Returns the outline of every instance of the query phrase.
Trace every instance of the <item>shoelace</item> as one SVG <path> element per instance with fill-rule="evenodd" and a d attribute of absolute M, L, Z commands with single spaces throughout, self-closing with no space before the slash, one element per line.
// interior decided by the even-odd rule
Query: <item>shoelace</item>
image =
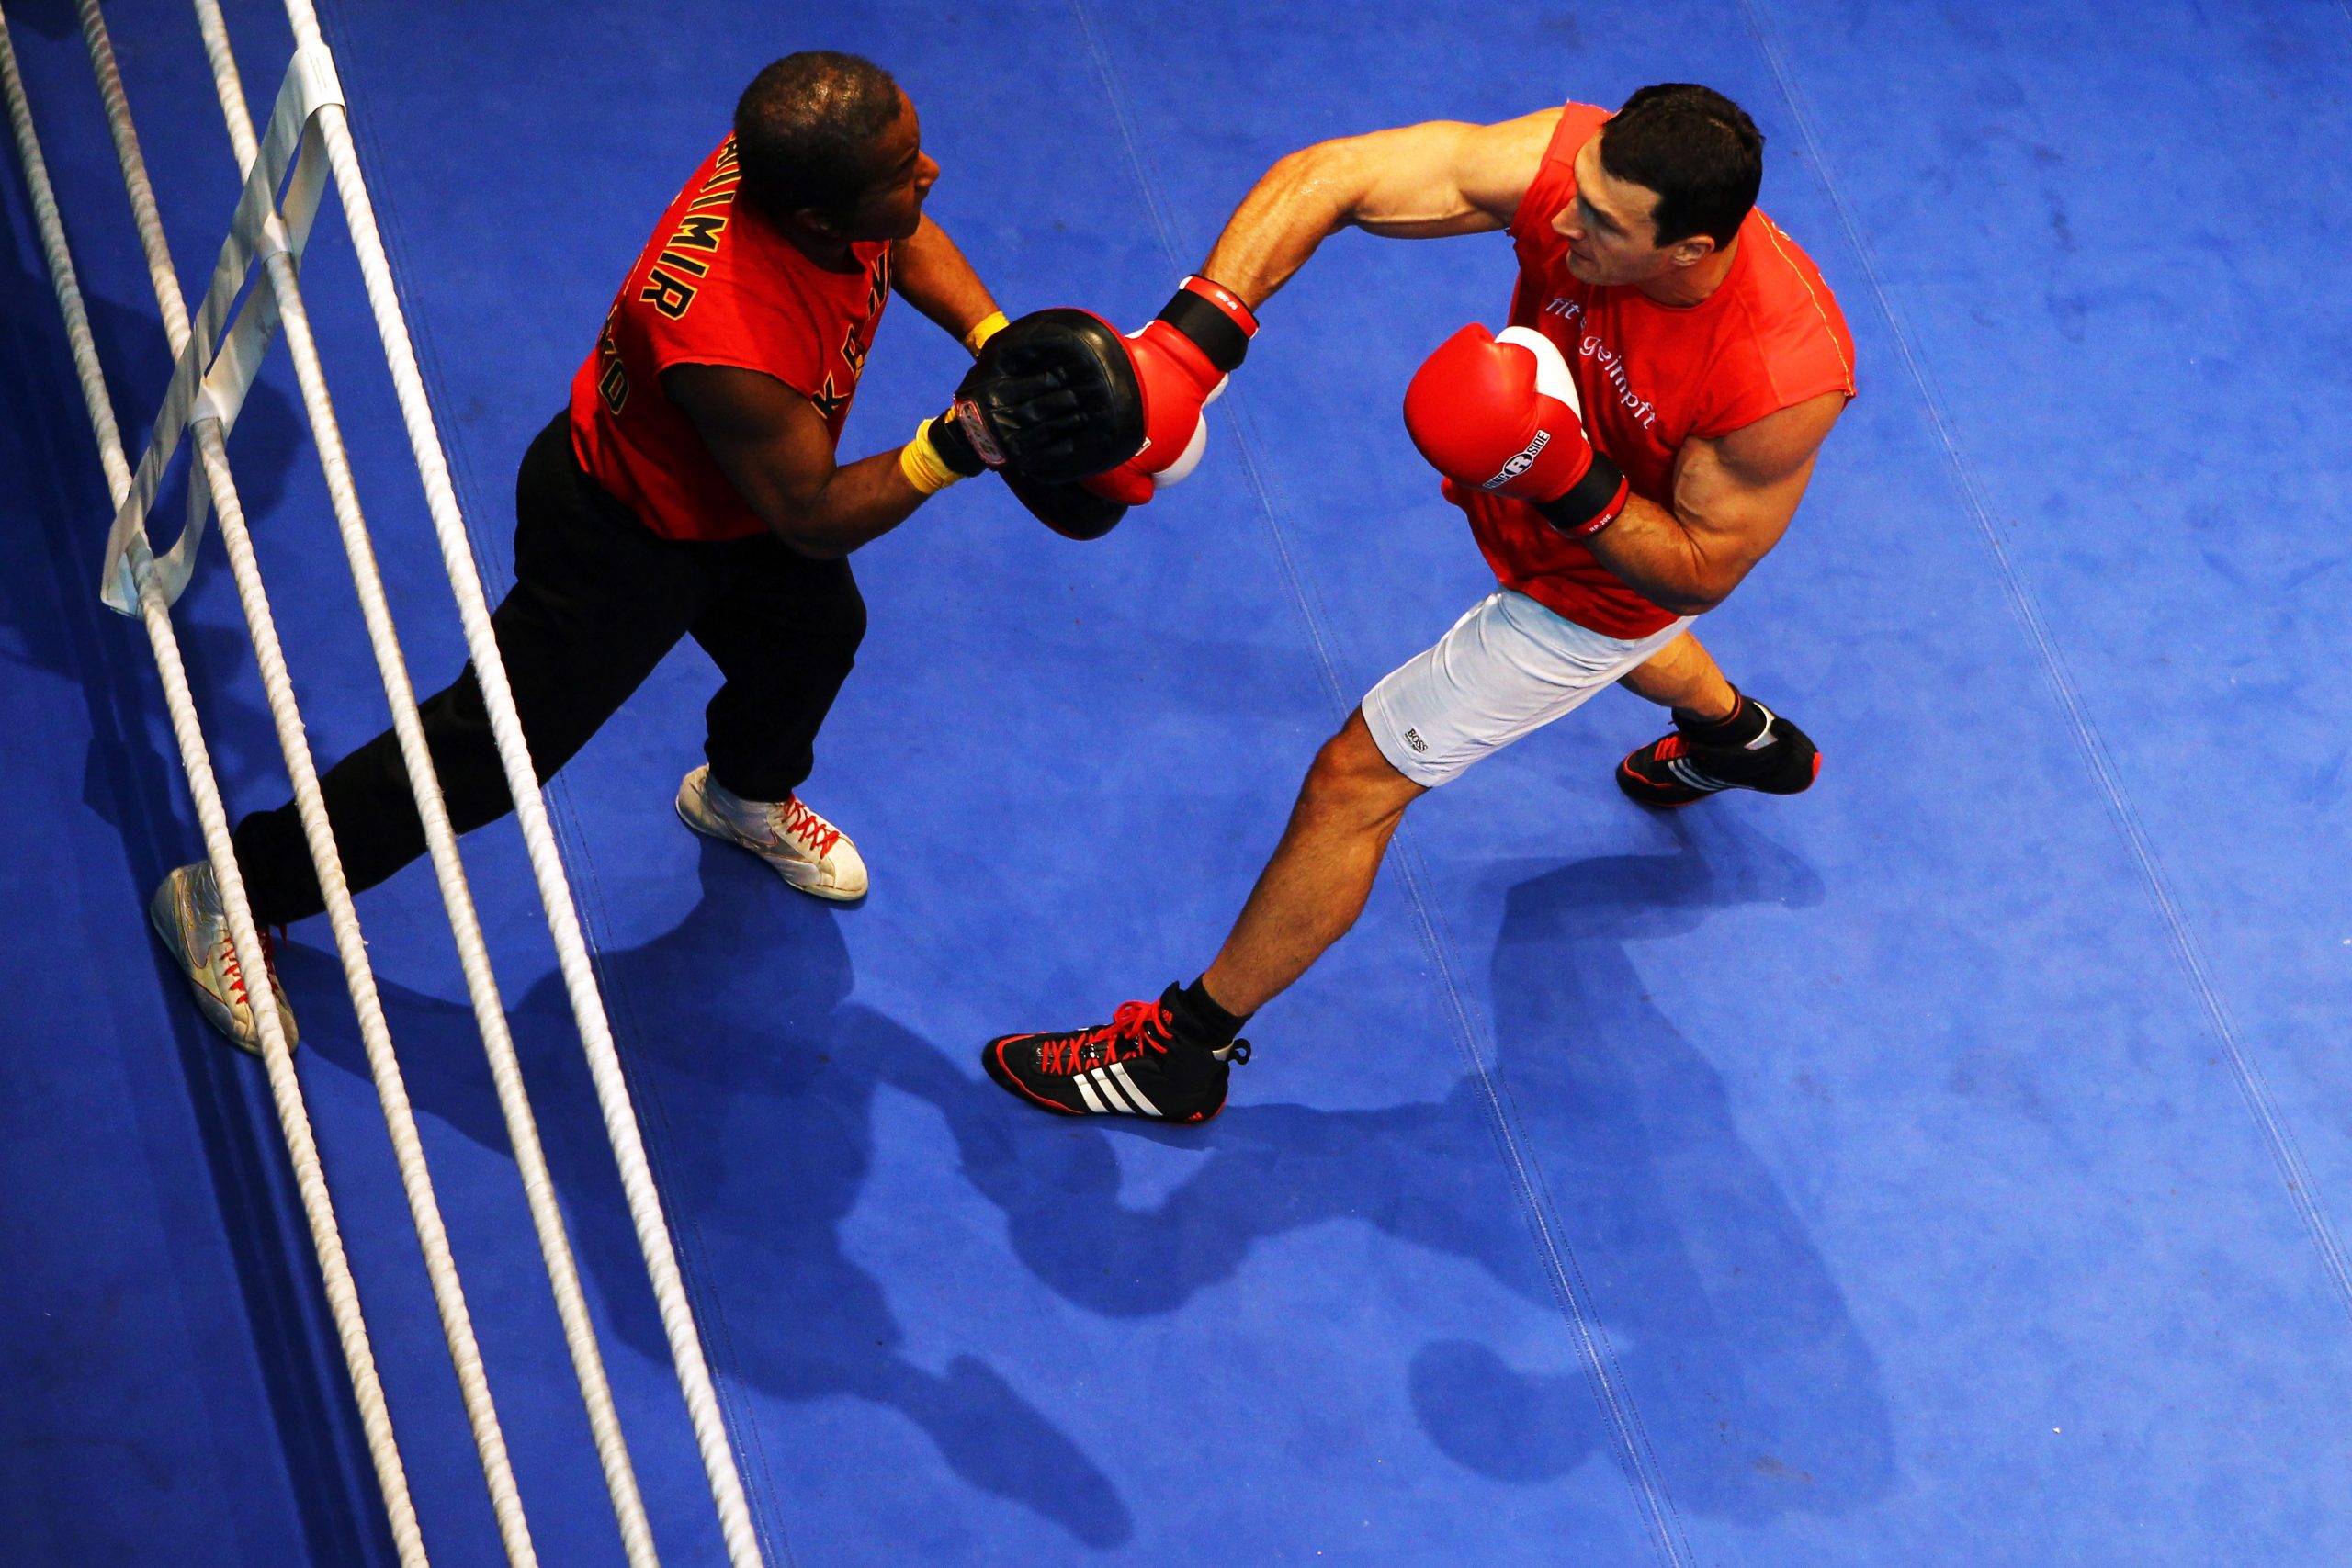
<path fill-rule="evenodd" d="M 788 798 L 777 810 L 777 829 L 779 836 L 792 839 L 814 858 L 821 860 L 834 850 L 842 836 L 841 830 L 824 820 L 800 802 L 796 795 Z"/>
<path fill-rule="evenodd" d="M 224 923 L 221 943 L 221 970 L 223 980 L 237 1002 L 250 1006 L 250 999 L 241 966 L 236 957 L 232 941 L 226 930 Z M 266 972 L 275 985 L 274 954 L 275 943 L 268 927 L 257 927 L 256 935 L 263 955 Z"/>
<path fill-rule="evenodd" d="M 1657 743 L 1654 754 L 1658 761 L 1669 761 L 1683 755 L 1689 750 L 1688 743 L 1678 729 L 1660 739 Z"/>
<path fill-rule="evenodd" d="M 1049 1037 L 1041 1042 L 1040 1068 L 1046 1076 L 1072 1076 L 1094 1067 L 1139 1057 L 1148 1050 L 1164 1054 L 1168 1050 L 1169 1026 L 1164 1010 L 1158 1001 L 1135 1000 L 1120 1005 L 1109 1024 L 1087 1031 Z"/>

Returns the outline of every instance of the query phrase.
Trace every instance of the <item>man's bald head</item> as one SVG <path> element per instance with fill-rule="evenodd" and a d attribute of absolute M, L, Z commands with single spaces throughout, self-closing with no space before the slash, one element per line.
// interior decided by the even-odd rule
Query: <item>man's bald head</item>
<path fill-rule="evenodd" d="M 830 51 L 808 51 L 787 55 L 762 70 L 741 96 L 733 118 L 744 193 L 764 214 L 779 219 L 805 209 L 839 213 L 858 206 L 873 175 L 872 151 L 877 140 L 898 121 L 906 100 L 890 73 L 863 57 Z"/>

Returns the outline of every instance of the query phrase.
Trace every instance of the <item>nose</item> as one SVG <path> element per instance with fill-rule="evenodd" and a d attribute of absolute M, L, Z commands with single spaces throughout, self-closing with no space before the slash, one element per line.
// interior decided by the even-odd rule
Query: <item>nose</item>
<path fill-rule="evenodd" d="M 940 176 L 940 166 L 926 152 L 919 156 L 917 177 L 918 188 L 926 193 Z"/>

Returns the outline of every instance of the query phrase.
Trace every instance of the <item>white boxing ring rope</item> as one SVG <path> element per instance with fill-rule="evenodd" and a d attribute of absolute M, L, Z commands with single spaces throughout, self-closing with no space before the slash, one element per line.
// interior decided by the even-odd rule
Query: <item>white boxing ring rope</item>
<path fill-rule="evenodd" d="M 350 992 L 440 1318 L 508 1561 L 518 1568 L 537 1562 L 468 1308 L 326 812 L 266 597 L 225 457 L 222 420 L 200 412 L 189 426 L 198 443 L 202 484 L 210 495 L 254 643 L 267 702 L 288 767 L 298 811 L 318 872 L 336 948 Z M 175 357 L 187 349 L 192 333 L 97 0 L 80 0 L 80 18 L 165 329 Z M 277 296 L 289 347 L 301 364 L 311 345 L 301 333 L 302 316 L 281 288 Z M 273 215 L 263 243 L 274 264 L 290 266 L 283 227 Z M 390 634 L 379 594 L 368 596 L 370 637 Z M 355 558 L 355 570 L 366 580 L 373 564 Z M 331 448 L 324 428 L 319 432 L 322 454 Z M 414 728 L 413 697 L 409 698 L 408 728 Z M 394 713 L 401 713 L 401 694 L 393 694 Z"/>
<path fill-rule="evenodd" d="M 497 744 L 631 1214 L 733 1568 L 760 1568 L 762 1557 L 625 1078 L 566 876 L 527 752 L 452 483 L 346 118 L 340 106 L 331 106 L 319 116 L 336 186 L 394 381 L 395 389 Z M 298 47 L 325 47 L 310 0 L 286 0 Z"/>
<path fill-rule="evenodd" d="M 404 1568 L 422 1568 L 427 1561 L 369 1342 L 302 1098 L 270 988 L 263 985 L 252 993 L 262 1053 L 302 1204 L 398 1556 Z M 138 608 L 151 642 L 209 857 L 215 871 L 235 953 L 245 974 L 264 974 L 263 955 L 231 844 L 229 828 L 164 594 L 142 532 L 131 542 L 130 565 L 138 589 Z M 0 16 L 0 91 L 5 89 L 11 125 L 110 493 L 119 505 L 132 485 L 43 158 L 36 138 L 4 14 Z"/>
<path fill-rule="evenodd" d="M 5 56 L 10 116 L 111 490 L 121 513 L 108 562 L 109 602 L 134 591 L 159 666 L 241 965 L 251 975 L 265 972 L 239 874 L 168 619 L 168 600 L 183 586 L 208 495 L 218 512 L 510 1563 L 536 1562 L 452 1261 L 223 451 L 224 426 L 232 422 L 275 316 L 284 325 L 631 1568 L 657 1560 L 443 803 L 423 738 L 294 272 L 317 192 L 288 229 L 272 204 L 241 206 L 241 227 L 258 211 L 259 247 L 268 282 L 240 318 L 209 375 L 206 360 L 229 302 L 220 281 L 232 258 L 241 277 L 254 249 L 234 235 L 168 403 L 157 449 L 165 454 L 190 413 L 201 477 L 192 479 L 190 528 L 159 571 L 144 535 L 144 509 L 162 462 L 153 450 L 134 481 L 123 457 L 11 49 Z M 595 983 L 488 621 L 488 614 L 337 92 L 333 69 L 305 0 L 288 0 L 298 54 L 290 83 L 307 74 L 314 100 L 297 129 L 321 141 L 336 179 L 732 1563 L 752 1568 L 762 1561 Z M 275 1002 L 261 987 L 254 999 L 268 1068 L 401 1562 L 424 1562 L 424 1551 Z M 192 339 L 96 0 L 80 0 L 84 30 L 155 287 L 175 354 Z M 215 0 L 195 0 L 239 167 L 250 173 L 258 157 L 250 118 Z M 282 160 L 292 86 L 273 122 L 272 145 Z M 306 175 L 298 160 L 287 206 L 292 215 Z"/>
<path fill-rule="evenodd" d="M 370 546 L 290 256 L 275 250 L 266 256 L 267 282 L 277 305 L 327 476 L 330 493 L 383 676 L 396 729 L 434 865 L 575 1371 L 631 1568 L 647 1568 L 658 1560 L 560 1214 L 481 929 L 415 710 L 415 701 L 374 566 Z M 251 120 L 220 9 L 209 0 L 199 0 L 197 11 L 240 174 L 248 175 L 258 154 Z M 96 0 L 82 0 L 86 16 L 96 16 Z"/>

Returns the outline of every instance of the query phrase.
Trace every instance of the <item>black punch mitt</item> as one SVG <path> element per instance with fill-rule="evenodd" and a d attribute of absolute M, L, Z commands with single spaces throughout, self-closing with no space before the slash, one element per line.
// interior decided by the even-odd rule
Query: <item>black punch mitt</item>
<path fill-rule="evenodd" d="M 1054 482 L 1021 478 L 1009 468 L 1000 470 L 1009 490 L 1036 517 L 1053 531 L 1073 540 L 1087 541 L 1102 537 L 1117 525 L 1128 510 L 1126 505 L 1102 498 L 1074 481 Z"/>
<path fill-rule="evenodd" d="M 991 335 L 956 391 L 956 417 L 983 462 L 1020 479 L 1058 484 L 1104 472 L 1128 460 L 1143 445 L 1146 432 L 1143 391 L 1125 342 L 1113 327 L 1089 311 L 1056 307 L 1025 314 Z"/>

